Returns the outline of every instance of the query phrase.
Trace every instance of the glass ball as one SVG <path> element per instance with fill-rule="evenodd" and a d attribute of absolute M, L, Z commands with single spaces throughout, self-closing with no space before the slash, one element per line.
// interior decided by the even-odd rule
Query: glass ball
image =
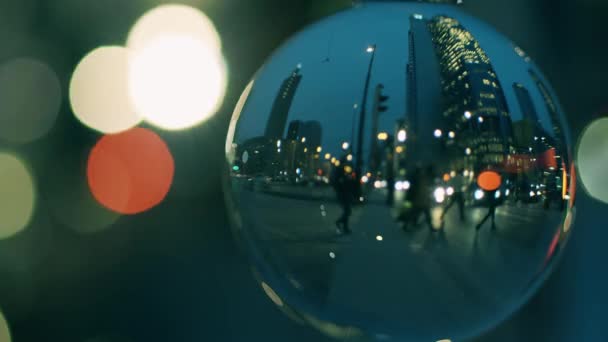
<path fill-rule="evenodd" d="M 376 2 L 355 7 L 310 26 L 283 45 L 258 72 L 239 101 L 231 122 L 227 142 L 226 198 L 235 233 L 249 257 L 261 288 L 288 316 L 311 325 L 332 336 L 395 341 L 459 340 L 474 337 L 500 323 L 533 295 L 550 272 L 568 238 L 574 214 L 575 178 L 572 165 L 570 132 L 554 91 L 537 67 L 522 50 L 492 28 L 451 5 L 416 3 Z"/>

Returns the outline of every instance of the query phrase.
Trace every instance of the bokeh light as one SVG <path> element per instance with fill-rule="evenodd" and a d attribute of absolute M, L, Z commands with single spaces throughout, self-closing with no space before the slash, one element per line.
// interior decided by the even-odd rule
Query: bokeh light
<path fill-rule="evenodd" d="M 89 151 L 77 153 L 67 153 L 55 157 L 55 162 L 44 171 L 47 182 L 43 183 L 41 191 L 55 221 L 68 228 L 80 234 L 94 234 L 108 229 L 117 222 L 121 215 L 102 206 L 92 195 L 85 177 Z"/>
<path fill-rule="evenodd" d="M 18 233 L 28 225 L 31 219 L 34 210 L 35 198 L 35 194 L 34 183 L 31 175 L 24 163 L 14 156 L 6 153 L 0 153 L 0 239 L 8 238 Z"/>
<path fill-rule="evenodd" d="M 608 184 L 606 176 L 606 170 L 608 170 L 608 118 L 602 118 L 591 123 L 582 133 L 577 149 L 577 153 L 576 157 L 579 174 L 585 190 L 592 197 L 603 202 L 608 202 Z M 575 181 L 573 176 L 571 183 Z"/>
<path fill-rule="evenodd" d="M 34 59 L 26 58 L 19 58 L 7 62 L 0 66 L 0 138 L 16 143 L 26 143 L 40 138 L 47 134 L 53 126 L 57 118 L 61 103 L 61 87 L 56 73 L 45 64 Z"/>
<path fill-rule="evenodd" d="M 90 189 L 94 197 L 104 206 L 118 213 L 127 214 L 137 214 L 148 210 L 161 203 L 170 189 L 174 174 L 174 160 L 166 144 L 155 132 L 142 128 L 136 128 L 119 134 L 104 136 L 99 140 L 90 153 L 87 168 L 87 178 Z"/>
<path fill-rule="evenodd" d="M 226 89 L 226 65 L 220 50 L 219 39 L 214 27 L 202 12 L 186 6 L 161 6 L 144 15 L 135 25 L 129 36 L 127 45 L 132 54 L 129 70 L 129 91 L 137 112 L 152 124 L 167 130 L 178 130 L 188 128 L 198 124 L 212 116 L 218 109 L 224 97 Z"/>
<path fill-rule="evenodd" d="M 87 126 L 103 133 L 118 133 L 133 128 L 142 120 L 135 110 L 129 95 L 128 84 L 129 50 L 123 47 L 112 46 L 97 48 L 84 57 L 75 70 L 72 77 L 70 87 L 70 101 L 74 113 L 81 122 Z"/>
<path fill-rule="evenodd" d="M 176 4 L 170 4 L 157 7 L 144 14 L 136 23 L 130 31 L 127 43 L 128 47 L 136 50 L 144 48 L 159 37 L 168 35 L 173 36 L 186 36 L 194 38 L 202 42 L 214 51 L 221 52 L 221 40 L 213 23 L 207 16 L 197 9 L 189 6 Z"/>
<path fill-rule="evenodd" d="M 11 342 L 11 337 L 8 325 L 6 320 L 1 311 L 0 312 L 0 342 Z"/>
<path fill-rule="evenodd" d="M 225 65 L 221 59 L 214 51 L 197 40 L 184 36 L 164 36 L 159 38 L 140 50 L 134 51 L 133 57 L 130 69 L 130 93 L 137 110 L 148 122 L 159 127 L 170 130 L 178 130 L 193 126 L 205 120 L 215 113 L 219 107 L 224 96 L 226 84 L 226 76 Z"/>
<path fill-rule="evenodd" d="M 491 171 L 483 171 L 478 177 L 477 183 L 479 187 L 487 191 L 492 191 L 497 190 L 501 186 L 502 180 L 501 176 L 497 172 Z"/>

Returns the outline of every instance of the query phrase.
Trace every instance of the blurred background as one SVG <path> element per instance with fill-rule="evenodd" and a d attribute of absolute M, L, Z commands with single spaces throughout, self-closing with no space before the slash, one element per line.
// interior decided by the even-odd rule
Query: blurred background
<path fill-rule="evenodd" d="M 329 337 L 285 317 L 266 295 L 253 276 L 244 254 L 238 249 L 228 225 L 222 197 L 221 180 L 225 139 L 230 117 L 240 95 L 255 72 L 281 43 L 310 23 L 350 6 L 350 0 L 259 0 L 253 1 L 219 0 L 172 1 L 200 9 L 211 19 L 221 38 L 222 52 L 196 51 L 226 69 L 227 82 L 223 104 L 203 103 L 209 114 L 193 121 L 165 122 L 147 118 L 143 133 L 123 137 L 155 146 L 155 155 L 167 155 L 163 161 L 142 155 L 142 169 L 124 171 L 151 174 L 167 187 L 145 190 L 141 203 L 124 204 L 122 199 L 95 192 L 95 184 L 105 184 L 91 168 L 92 151 L 99 151 L 101 170 L 107 166 L 103 151 L 121 150 L 120 141 L 102 138 L 103 134 L 124 130 L 80 115 L 78 110 L 91 105 L 86 93 L 79 95 L 79 83 L 87 84 L 85 57 L 100 46 L 124 46 L 135 22 L 148 11 L 167 2 L 159 0 L 108 0 L 101 2 L 74 0 L 1 0 L 0 9 L 0 111 L 24 114 L 18 118 L 0 118 L 0 167 L 16 176 L 0 182 L 4 197 L 11 193 L 11 199 L 1 199 L 0 222 L 14 231 L 0 233 L 0 309 L 10 326 L 10 341 L 0 315 L 0 342 L 53 341 L 71 342 L 232 341 L 334 341 Z M 486 21 L 513 40 L 535 60 L 552 83 L 566 111 L 575 138 L 593 121 L 608 114 L 608 100 L 605 95 L 608 49 L 604 43 L 608 28 L 603 21 L 608 13 L 608 2 L 600 0 L 465 0 L 464 10 Z M 608 304 L 608 276 L 603 272 L 606 259 L 603 242 L 608 240 L 602 198 L 594 199 L 579 190 L 576 226 L 559 267 L 542 289 L 517 315 L 476 341 L 608 341 L 604 307 Z M 586 158 L 597 171 L 608 165 L 608 155 L 601 150 Z M 142 60 L 142 74 L 155 61 Z M 119 70 L 122 56 L 113 62 L 113 70 Z M 77 80 L 77 66 L 83 70 L 83 80 Z M 593 187 L 608 187 L 600 178 Z M 25 222 L 19 222 L 18 212 L 25 212 Z M 600 133 L 596 146 L 606 144 Z M 223 75 L 217 74 L 217 84 L 223 84 Z M 27 117 L 28 111 L 46 116 Z M 21 75 L 35 75 L 23 82 Z M 115 103 L 111 110 L 125 109 Z M 127 43 L 137 45 L 137 36 Z M 98 84 L 106 79 L 96 74 Z M 147 52 L 162 51 L 163 45 Z M 126 126 L 139 122 L 136 117 Z"/>

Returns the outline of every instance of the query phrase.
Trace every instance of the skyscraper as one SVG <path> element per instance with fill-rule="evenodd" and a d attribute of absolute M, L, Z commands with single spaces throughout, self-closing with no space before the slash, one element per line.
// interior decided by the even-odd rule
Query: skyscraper
<path fill-rule="evenodd" d="M 562 121 L 558 109 L 558 105 L 553 98 L 549 88 L 535 72 L 530 68 L 529 73 L 536 84 L 542 96 L 546 106 L 554 135 L 552 139 L 547 139 L 547 147 L 556 147 L 558 158 L 563 158 L 562 161 L 567 164 L 569 163 L 567 150 L 566 149 L 566 145 L 567 139 L 563 130 L 562 129 Z"/>
<path fill-rule="evenodd" d="M 286 138 L 288 140 L 296 141 L 311 149 L 316 149 L 321 146 L 322 134 L 322 128 L 320 122 L 316 121 L 308 121 L 304 122 L 299 120 L 294 120 L 289 123 Z"/>
<path fill-rule="evenodd" d="M 409 52 L 407 68 L 407 86 L 407 107 L 406 124 L 412 133 L 410 143 L 426 146 L 438 154 L 440 146 L 432 134 L 441 122 L 441 104 L 440 100 L 442 96 L 439 61 L 436 54 L 427 20 L 421 14 L 412 14 L 409 19 L 410 24 L 409 35 Z M 408 156 L 419 160 L 427 158 L 427 155 L 416 155 L 421 149 L 413 148 L 408 151 Z"/>
<path fill-rule="evenodd" d="M 547 109 L 553 130 L 554 136 L 557 142 L 561 144 L 565 142 L 565 138 L 563 134 L 561 121 L 559 115 L 557 105 L 552 97 L 548 87 L 544 83 L 540 78 L 534 71 L 530 69 L 529 73 L 533 80 L 536 84 L 540 93 L 541 93 Z"/>
<path fill-rule="evenodd" d="M 537 112 L 535 108 L 530 94 L 528 90 L 520 83 L 514 83 L 513 88 L 519 103 L 523 118 L 532 122 L 535 124 L 539 124 L 539 120 Z"/>
<path fill-rule="evenodd" d="M 302 78 L 300 65 L 291 74 L 289 77 L 284 80 L 278 92 L 273 105 L 270 116 L 265 129 L 265 137 L 272 139 L 281 139 L 286 125 L 289 112 L 294 98 Z"/>
<path fill-rule="evenodd" d="M 488 56 L 473 35 L 455 19 L 444 16 L 434 16 L 428 23 L 441 69 L 442 103 L 442 115 L 448 123 L 448 128 L 456 133 L 459 151 L 465 147 L 473 150 L 470 156 L 471 162 L 481 165 L 494 164 L 501 164 L 512 146 L 512 124 L 507 103 L 499 80 Z"/>

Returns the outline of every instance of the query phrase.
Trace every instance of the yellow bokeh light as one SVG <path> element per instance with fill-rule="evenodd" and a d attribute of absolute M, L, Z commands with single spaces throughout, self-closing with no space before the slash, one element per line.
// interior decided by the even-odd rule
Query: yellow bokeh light
<path fill-rule="evenodd" d="M 170 130 L 177 130 L 191 127 L 207 119 L 215 113 L 221 104 L 225 93 L 226 83 L 226 71 L 224 61 L 211 48 L 194 39 L 184 36 L 163 36 L 152 42 L 142 49 L 134 52 L 130 67 L 129 88 L 132 99 L 136 109 L 148 122 L 159 127 Z"/>
<path fill-rule="evenodd" d="M 127 46 L 135 50 L 144 48 L 159 37 L 166 36 L 185 36 L 190 37 L 202 42 L 212 50 L 217 52 L 221 51 L 221 39 L 212 21 L 203 13 L 197 9 L 189 6 L 176 4 L 170 4 L 157 7 L 144 14 L 136 23 L 131 30 L 127 42 Z"/>
<path fill-rule="evenodd" d="M 3 342 L 11 342 L 11 337 L 8 325 L 6 320 L 1 311 L 0 312 L 0 341 Z"/>
<path fill-rule="evenodd" d="M 6 239 L 16 234 L 25 228 L 30 222 L 34 209 L 35 198 L 34 183 L 31 175 L 26 166 L 18 159 L 12 155 L 1 152 L 0 157 L 0 239 Z"/>
<path fill-rule="evenodd" d="M 0 113 L 2 121 L 0 125 L 0 138 L 14 143 L 26 143 L 41 138 L 53 127 L 59 112 L 62 97 L 60 82 L 55 72 L 42 62 L 28 58 L 19 58 L 4 63 L 0 68 Z"/>
<path fill-rule="evenodd" d="M 129 93 L 137 111 L 145 120 L 154 125 L 167 130 L 178 130 L 188 128 L 203 122 L 214 114 L 219 108 L 225 95 L 227 78 L 227 68 L 221 52 L 221 40 L 212 22 L 200 11 L 192 7 L 181 5 L 165 5 L 153 9 L 140 18 L 130 32 L 127 44 L 132 53 L 129 71 Z"/>
<path fill-rule="evenodd" d="M 129 95 L 128 86 L 129 50 L 123 47 L 111 46 L 113 47 L 101 47 L 94 50 L 83 58 L 73 73 L 70 85 L 70 101 L 74 113 L 81 122 L 87 126 L 103 133 L 116 133 L 128 130 L 141 122 L 141 117 L 137 114 Z"/>

